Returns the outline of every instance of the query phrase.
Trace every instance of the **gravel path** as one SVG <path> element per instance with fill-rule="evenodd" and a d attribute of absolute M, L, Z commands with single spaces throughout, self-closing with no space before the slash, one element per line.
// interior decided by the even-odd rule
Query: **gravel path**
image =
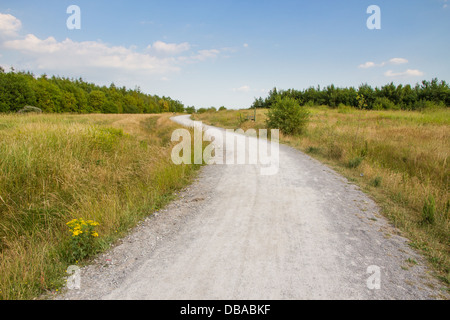
<path fill-rule="evenodd" d="M 274 299 L 430 299 L 443 298 L 440 284 L 430 275 L 421 258 L 407 245 L 407 241 L 381 216 L 375 203 L 356 187 L 327 167 L 299 151 L 280 144 L 278 174 L 263 176 L 258 165 L 211 165 L 203 167 L 197 180 L 179 194 L 178 198 L 163 210 L 146 219 L 125 238 L 81 271 L 81 290 L 68 290 L 55 299 L 175 299 L 247 300 Z M 180 123 L 190 125 L 189 117 L 184 116 L 174 119 Z M 379 290 L 374 280 L 380 270 Z"/>

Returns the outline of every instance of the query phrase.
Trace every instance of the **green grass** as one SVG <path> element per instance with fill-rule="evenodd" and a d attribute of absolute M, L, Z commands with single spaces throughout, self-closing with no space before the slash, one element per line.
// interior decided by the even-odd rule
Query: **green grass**
<path fill-rule="evenodd" d="M 175 166 L 170 159 L 171 145 L 170 140 L 171 132 L 177 127 L 164 115 L 0 115 L 0 299 L 31 299 L 63 285 L 62 278 L 67 267 L 75 262 L 71 260 L 67 222 L 75 218 L 91 219 L 100 223 L 97 229 L 99 234 L 98 251 L 108 248 L 110 243 L 122 236 L 142 219 L 162 207 L 174 198 L 174 193 L 190 182 L 198 166 Z"/>
<path fill-rule="evenodd" d="M 300 137 L 281 135 L 280 141 L 305 152 L 332 167 L 353 182 L 357 184 L 379 204 L 384 215 L 410 239 L 415 248 L 421 251 L 433 267 L 437 275 L 447 286 L 450 282 L 450 209 L 449 189 L 450 175 L 449 161 L 450 149 L 450 108 L 444 108 L 422 111 L 362 111 L 343 106 L 336 109 L 321 106 L 308 108 L 311 116 L 306 132 Z M 200 115 L 195 115 L 195 119 L 210 124 L 210 119 L 214 119 L 214 124 L 228 128 L 265 128 L 266 110 L 258 110 L 256 122 L 248 121 L 240 125 L 235 122 L 240 114 L 251 114 L 253 110 L 239 110 Z"/>

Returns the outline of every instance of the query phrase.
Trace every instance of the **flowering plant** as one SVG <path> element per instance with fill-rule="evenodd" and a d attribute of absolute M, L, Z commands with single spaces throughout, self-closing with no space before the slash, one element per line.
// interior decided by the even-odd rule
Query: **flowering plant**
<path fill-rule="evenodd" d="M 92 254 L 95 248 L 95 241 L 99 235 L 95 229 L 99 224 L 99 223 L 92 220 L 74 219 L 67 223 L 71 236 L 70 242 L 72 258 L 75 260 L 80 260 L 86 258 L 88 255 Z"/>

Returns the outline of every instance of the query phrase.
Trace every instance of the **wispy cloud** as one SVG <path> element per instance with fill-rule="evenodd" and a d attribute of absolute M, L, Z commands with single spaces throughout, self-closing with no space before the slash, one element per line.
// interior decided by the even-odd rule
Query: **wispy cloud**
<path fill-rule="evenodd" d="M 21 54 L 26 64 L 20 67 L 43 70 L 72 71 L 89 70 L 93 72 L 106 69 L 125 72 L 134 72 L 144 74 L 161 74 L 165 75 L 174 72 L 180 71 L 183 65 L 201 62 L 219 57 L 222 50 L 216 49 L 208 49 L 192 51 L 189 42 L 177 43 L 168 43 L 161 41 L 157 41 L 150 45 L 144 50 L 140 51 L 135 47 L 114 46 L 98 41 L 75 41 L 68 38 L 60 42 L 53 37 L 42 39 L 33 34 L 22 36 L 18 34 L 22 26 L 21 21 L 10 14 L 0 14 L 0 37 L 0 44 L 4 49 L 16 51 Z"/>
<path fill-rule="evenodd" d="M 178 44 L 174 43 L 166 43 L 162 41 L 157 41 L 152 45 L 150 45 L 146 48 L 148 49 L 152 52 L 160 55 L 167 56 L 171 56 L 178 55 L 190 49 L 190 44 L 186 42 Z"/>
<path fill-rule="evenodd" d="M 233 88 L 232 90 L 235 92 L 250 92 L 251 90 L 250 86 L 246 85 L 242 86 L 238 88 Z"/>
<path fill-rule="evenodd" d="M 377 64 L 374 62 L 370 61 L 365 63 L 358 66 L 358 68 L 365 69 L 376 67 L 382 67 L 388 65 L 395 65 L 404 64 L 408 63 L 408 60 L 403 58 L 393 58 L 391 59 Z"/>
<path fill-rule="evenodd" d="M 404 64 L 408 63 L 408 60 L 403 58 L 393 58 L 391 59 L 387 62 L 384 64 L 392 64 L 396 65 L 400 64 Z"/>
<path fill-rule="evenodd" d="M 423 76 L 424 74 L 422 71 L 414 69 L 409 69 L 403 72 L 393 72 L 392 70 L 388 70 L 384 75 L 387 77 L 414 77 Z"/>
<path fill-rule="evenodd" d="M 376 66 L 377 65 L 373 62 L 369 61 L 370 62 L 367 62 L 358 66 L 358 67 L 362 69 L 366 69 L 371 68 Z"/>
<path fill-rule="evenodd" d="M 112 46 L 96 41 L 91 41 L 77 42 L 67 38 L 63 41 L 58 41 L 52 37 L 42 40 L 32 34 L 28 34 L 24 39 L 10 40 L 4 42 L 3 45 L 6 49 L 14 50 L 24 54 L 28 63 L 35 66 L 39 69 L 61 70 L 65 70 L 77 68 L 103 68 L 120 69 L 126 71 L 141 71 L 153 73 L 163 73 L 180 70 L 174 58 L 161 58 L 147 54 L 137 52 L 132 48 L 128 48 L 121 46 Z"/>
<path fill-rule="evenodd" d="M 245 85 L 237 88 L 233 88 L 232 90 L 233 92 L 246 93 L 251 93 L 249 92 L 261 94 L 268 93 L 269 90 L 265 89 L 259 89 L 253 88 L 248 85 Z"/>
<path fill-rule="evenodd" d="M 365 63 L 358 66 L 358 68 L 363 69 L 365 69 L 381 67 L 406 64 L 410 61 L 404 58 L 393 58 L 383 62 L 377 64 L 374 62 L 370 61 Z M 414 77 L 421 76 L 424 74 L 422 71 L 415 69 L 407 69 L 406 71 L 398 72 L 394 72 L 393 70 L 389 70 L 384 73 L 384 76 L 391 78 L 398 77 L 396 78 L 405 77 Z"/>

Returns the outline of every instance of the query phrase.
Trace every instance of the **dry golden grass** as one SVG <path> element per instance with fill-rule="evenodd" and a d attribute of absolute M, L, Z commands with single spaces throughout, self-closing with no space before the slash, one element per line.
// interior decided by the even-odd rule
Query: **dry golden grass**
<path fill-rule="evenodd" d="M 359 111 L 348 108 L 344 110 L 330 109 L 326 107 L 310 108 L 311 116 L 306 133 L 299 137 L 281 135 L 280 141 L 303 151 L 331 166 L 355 183 L 359 185 L 379 203 L 384 213 L 411 241 L 411 245 L 421 251 L 435 268 L 440 278 L 448 284 L 450 280 L 449 211 L 450 207 L 449 192 L 449 181 L 450 173 L 448 159 L 450 155 L 450 110 L 444 109 L 426 112 L 390 111 Z M 231 128 L 265 128 L 266 110 L 258 110 L 257 121 L 239 122 L 239 114 L 250 115 L 254 112 L 250 110 L 239 110 L 195 115 L 195 119 L 211 124 Z M 434 197 L 436 204 L 434 224 L 425 223 L 422 214 L 425 202 L 430 195 Z"/>

